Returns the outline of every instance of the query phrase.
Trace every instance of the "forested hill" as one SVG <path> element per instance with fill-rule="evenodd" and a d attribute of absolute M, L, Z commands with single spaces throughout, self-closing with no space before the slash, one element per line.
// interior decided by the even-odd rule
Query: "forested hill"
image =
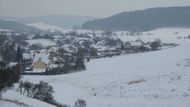
<path fill-rule="evenodd" d="M 39 30 L 33 27 L 30 27 L 26 25 L 12 20 L 8 20 L 0 19 L 0 29 L 4 29 L 20 32 L 35 32 Z"/>
<path fill-rule="evenodd" d="M 157 28 L 166 27 L 190 27 L 190 6 L 185 6 L 187 7 L 169 7 L 155 8 L 151 8 L 143 10 L 133 11 L 129 12 L 125 12 L 118 14 L 112 16 L 107 18 L 102 19 L 98 19 L 85 22 L 82 27 L 83 27 L 83 29 L 103 30 L 121 30 L 140 31 L 147 31 L 152 30 Z"/>

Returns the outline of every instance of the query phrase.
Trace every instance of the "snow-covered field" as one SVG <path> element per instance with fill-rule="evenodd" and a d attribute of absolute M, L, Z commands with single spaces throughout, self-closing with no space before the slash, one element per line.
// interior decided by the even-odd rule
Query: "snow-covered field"
<path fill-rule="evenodd" d="M 29 45 L 35 44 L 39 44 L 37 43 L 41 44 L 43 44 L 41 45 L 45 47 L 48 46 L 55 46 L 56 45 L 55 42 L 52 41 L 48 39 L 34 39 L 30 40 L 27 40 L 25 41 L 29 43 Z"/>
<path fill-rule="evenodd" d="M 142 32 L 142 34 L 138 36 L 131 36 L 129 32 L 127 33 L 130 35 L 126 35 L 126 32 L 120 31 L 121 32 L 116 32 L 116 34 L 118 34 L 117 38 L 119 38 L 124 41 L 133 41 L 139 38 L 140 36 L 141 40 L 142 40 L 146 42 L 154 41 L 157 38 L 161 39 L 162 42 L 169 43 L 174 43 L 178 44 L 182 43 L 186 41 L 187 40 L 183 38 L 188 37 L 186 36 L 190 35 L 190 29 L 186 28 L 159 28 L 161 29 L 156 29 L 152 31 L 144 32 Z"/>
<path fill-rule="evenodd" d="M 180 43 L 180 45 L 176 47 L 164 50 L 156 51 L 152 52 L 135 54 L 119 56 L 111 58 L 100 59 L 92 60 L 88 63 L 86 63 L 87 67 L 86 71 L 79 72 L 65 75 L 47 76 L 24 76 L 23 80 L 38 82 L 42 80 L 47 82 L 54 87 L 55 92 L 54 95 L 55 99 L 59 102 L 65 104 L 73 105 L 74 101 L 75 101 L 79 98 L 86 99 L 88 107 L 127 107 L 125 106 L 134 107 L 166 107 L 170 106 L 175 107 L 190 107 L 190 48 L 190 39 L 181 39 L 174 37 L 175 38 L 170 40 L 170 35 L 176 32 L 181 31 L 178 36 L 187 36 L 190 32 L 185 32 L 186 29 L 175 29 L 171 30 L 163 29 L 164 35 L 159 30 L 160 34 L 155 32 L 154 35 L 149 35 L 150 37 L 157 36 L 163 40 L 163 41 L 167 40 L 176 43 Z M 140 38 L 144 39 L 143 36 Z"/>
<path fill-rule="evenodd" d="M 181 44 L 173 48 L 150 52 L 134 54 L 126 55 L 119 56 L 110 58 L 96 59 L 92 60 L 86 64 L 87 70 L 85 71 L 69 74 L 64 75 L 44 76 L 23 76 L 22 80 L 27 80 L 31 82 L 37 83 L 42 80 L 47 82 L 52 85 L 55 91 L 54 96 L 55 100 L 63 104 L 67 104 L 72 106 L 77 99 L 81 98 L 87 101 L 87 107 L 153 107 L 190 107 L 190 43 L 190 39 L 183 39 L 190 34 L 190 29 L 162 29 L 151 31 L 153 35 L 148 34 L 140 37 L 141 39 L 150 41 L 150 39 L 161 38 L 162 41 L 170 43 L 176 43 Z M 133 39 L 138 37 L 126 36 L 120 36 L 124 40 Z M 32 107 L 48 107 L 42 105 Z M 18 97 L 13 94 L 14 97 L 18 99 L 22 99 Z M 12 92 L 7 92 L 9 97 Z"/>
<path fill-rule="evenodd" d="M 5 29 L 0 29 L 0 32 L 4 31 L 7 32 L 11 32 L 13 30 Z"/>
<path fill-rule="evenodd" d="M 38 22 L 40 23 L 36 23 L 26 24 L 29 26 L 35 27 L 42 30 L 57 31 L 56 30 L 62 31 L 62 28 L 52 25 L 42 22 Z"/>
<path fill-rule="evenodd" d="M 2 99 L 4 100 L 0 100 L 0 107 L 56 107 L 51 105 L 50 105 L 46 103 L 33 99 L 29 98 L 25 96 L 21 96 L 18 92 L 13 91 L 9 91 L 5 93 L 2 95 Z"/>

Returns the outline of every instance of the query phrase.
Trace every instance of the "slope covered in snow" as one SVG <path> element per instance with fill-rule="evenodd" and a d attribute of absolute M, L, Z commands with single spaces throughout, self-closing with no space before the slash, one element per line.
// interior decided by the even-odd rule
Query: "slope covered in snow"
<path fill-rule="evenodd" d="M 34 76 L 23 76 L 22 80 L 27 80 L 31 82 L 38 83 L 42 80 L 48 83 L 53 86 L 55 92 L 54 94 L 55 100 L 62 104 L 67 104 L 72 106 L 77 99 L 81 98 L 87 101 L 87 107 L 124 107 L 128 106 L 133 107 L 159 107 L 161 106 L 166 107 L 170 106 L 175 107 L 189 107 L 190 105 L 190 52 L 189 48 L 190 44 L 190 40 L 186 37 L 190 34 L 190 29 L 158 29 L 153 31 L 147 32 L 143 32 L 140 38 L 145 41 L 152 41 L 156 38 L 161 38 L 162 42 L 171 43 L 175 43 L 180 44 L 175 47 L 162 50 L 124 55 L 110 58 L 94 59 L 89 62 L 86 62 L 86 66 L 87 70 L 70 74 L 49 76 L 36 75 Z M 0 100 L 0 106 L 3 105 L 3 107 L 22 107 L 26 106 L 33 107 L 47 107 L 52 106 L 45 103 L 19 95 L 19 94 L 11 91 L 7 91 L 3 96 L 3 99 L 8 99 L 8 101 L 4 101 Z M 45 46 L 54 45 L 55 43 L 46 39 L 37 39 L 33 40 L 28 40 L 29 44 L 43 43 L 41 44 Z M 123 32 L 117 32 L 119 36 L 123 41 L 127 40 L 131 41 L 135 40 L 140 36 L 134 36 L 128 35 L 123 36 L 119 33 Z M 71 46 L 64 45 L 64 49 Z"/>
<path fill-rule="evenodd" d="M 63 75 L 49 76 L 24 76 L 23 80 L 38 82 L 42 80 L 47 82 L 54 87 L 55 92 L 54 96 L 57 101 L 61 103 L 72 105 L 79 98 L 86 99 L 88 107 L 126 107 L 126 105 L 132 107 L 166 107 L 170 106 L 175 107 L 189 107 L 190 105 L 190 65 L 190 49 L 189 51 L 190 42 L 187 38 L 187 40 L 180 39 L 180 45 L 176 47 L 168 49 L 150 52 L 126 55 L 109 58 L 91 60 L 90 62 L 86 63 L 87 67 L 86 71 Z"/>
<path fill-rule="evenodd" d="M 41 101 L 29 98 L 28 97 L 19 95 L 20 94 L 16 92 L 11 90 L 12 91 L 8 91 L 6 92 L 2 95 L 2 99 L 0 101 L 0 107 L 56 107 L 54 106 Z"/>
<path fill-rule="evenodd" d="M 161 39 L 163 41 L 161 42 L 170 43 L 175 43 L 179 44 L 184 42 L 187 40 L 183 39 L 188 36 L 189 34 L 190 36 L 190 29 L 186 28 L 159 28 L 161 29 L 156 29 L 152 31 L 144 32 L 143 32 L 139 35 L 138 36 L 132 35 L 131 36 L 130 32 L 123 32 L 125 31 L 116 32 L 116 34 L 118 34 L 117 38 L 119 38 L 123 41 L 133 41 L 137 39 L 138 38 L 139 38 L 144 41 L 147 42 L 153 41 L 157 38 Z"/>

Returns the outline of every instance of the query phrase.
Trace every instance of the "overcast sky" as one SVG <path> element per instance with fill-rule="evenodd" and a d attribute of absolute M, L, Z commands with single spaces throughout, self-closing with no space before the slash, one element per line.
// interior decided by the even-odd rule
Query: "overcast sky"
<path fill-rule="evenodd" d="M 190 6 L 190 0 L 0 0 L 0 16 L 23 17 L 31 16 L 48 15 L 60 15 L 64 14 L 75 15 L 80 15 L 98 17 L 103 17 L 110 16 L 116 13 L 121 13 L 119 12 L 127 11 L 143 9 L 152 7 L 156 7 L 177 6 Z"/>

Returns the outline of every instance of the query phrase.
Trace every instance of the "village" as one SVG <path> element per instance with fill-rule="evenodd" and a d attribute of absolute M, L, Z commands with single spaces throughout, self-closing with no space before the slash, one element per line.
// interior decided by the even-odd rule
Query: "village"
<path fill-rule="evenodd" d="M 0 34 L 7 36 L 8 41 L 5 41 L 3 45 L 14 45 L 13 48 L 16 49 L 19 47 L 21 55 L 19 60 L 14 56 L 8 59 L 4 58 L 4 62 L 5 61 L 12 63 L 17 61 L 21 63 L 22 67 L 22 74 L 35 75 L 45 75 L 62 74 L 85 70 L 85 63 L 90 61 L 92 59 L 110 57 L 127 54 L 132 54 L 136 53 L 143 52 L 153 51 L 161 49 L 165 47 L 172 47 L 178 44 L 172 44 L 162 43 L 159 38 L 152 41 L 146 42 L 140 39 L 142 33 L 133 33 L 132 36 L 136 38 L 136 40 L 126 41 L 122 41 L 118 36 L 123 36 L 125 32 L 119 33 L 121 34 L 108 31 L 107 32 L 99 31 L 78 31 L 72 30 L 67 32 L 53 31 L 55 32 L 45 31 L 39 32 L 35 34 L 27 33 L 23 33 L 21 34 L 17 32 L 9 31 L 1 31 Z M 131 36 L 128 31 L 125 36 Z M 5 48 L 5 46 L 0 48 Z M 6 48 L 2 50 L 7 50 Z"/>
<path fill-rule="evenodd" d="M 96 0 L 4 0 L 0 0 L 0 107 L 161 107 L 190 107 L 190 18 L 190 0 Z"/>

